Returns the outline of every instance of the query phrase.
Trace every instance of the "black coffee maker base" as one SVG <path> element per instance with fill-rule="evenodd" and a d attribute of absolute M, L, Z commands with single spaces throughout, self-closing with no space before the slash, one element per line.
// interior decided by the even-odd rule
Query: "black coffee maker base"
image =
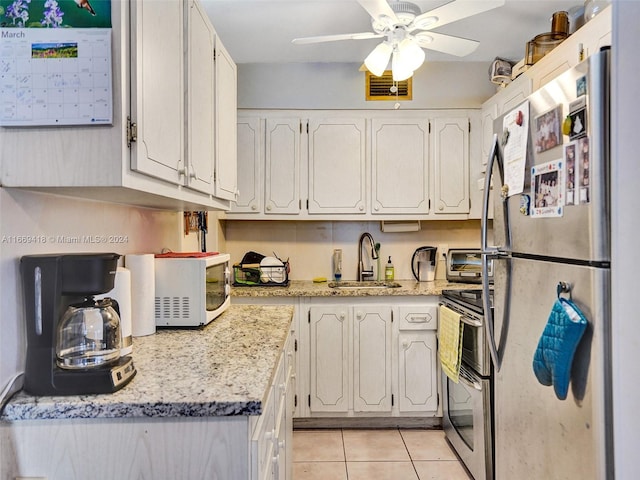
<path fill-rule="evenodd" d="M 65 370 L 57 367 L 52 370 L 51 384 L 43 384 L 31 385 L 28 377 L 25 378 L 24 390 L 28 393 L 34 395 L 80 395 L 113 393 L 121 389 L 131 381 L 137 372 L 130 356 L 126 356 L 118 359 L 117 363 L 108 366 L 83 370 Z"/>

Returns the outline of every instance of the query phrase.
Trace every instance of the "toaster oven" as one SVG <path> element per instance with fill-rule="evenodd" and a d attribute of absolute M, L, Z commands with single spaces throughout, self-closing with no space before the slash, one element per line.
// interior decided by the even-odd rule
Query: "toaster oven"
<path fill-rule="evenodd" d="M 446 277 L 448 281 L 462 283 L 482 283 L 482 258 L 480 249 L 449 249 L 446 258 Z M 491 283 L 493 276 L 493 263 L 490 258 L 488 272 L 489 280 Z"/>

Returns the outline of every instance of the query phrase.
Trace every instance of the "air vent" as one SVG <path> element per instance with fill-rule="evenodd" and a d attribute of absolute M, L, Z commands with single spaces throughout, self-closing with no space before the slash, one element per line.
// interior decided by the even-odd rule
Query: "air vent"
<path fill-rule="evenodd" d="M 383 101 L 412 100 L 412 78 L 398 82 L 394 82 L 392 78 L 392 72 L 388 69 L 382 76 L 378 77 L 372 74 L 368 71 L 365 71 L 366 89 L 366 101 Z"/>

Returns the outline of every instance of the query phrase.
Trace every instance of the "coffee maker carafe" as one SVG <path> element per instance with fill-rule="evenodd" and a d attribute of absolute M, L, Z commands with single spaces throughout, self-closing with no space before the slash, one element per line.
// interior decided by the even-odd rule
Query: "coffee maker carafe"
<path fill-rule="evenodd" d="M 122 340 L 118 306 L 115 300 L 108 298 L 97 300 L 93 296 L 108 292 L 113 289 L 119 255 L 114 253 L 89 254 L 31 255 L 20 258 L 23 284 L 27 338 L 27 350 L 24 383 L 24 390 L 35 395 L 71 395 L 115 392 L 126 385 L 136 373 L 131 356 L 120 357 Z"/>

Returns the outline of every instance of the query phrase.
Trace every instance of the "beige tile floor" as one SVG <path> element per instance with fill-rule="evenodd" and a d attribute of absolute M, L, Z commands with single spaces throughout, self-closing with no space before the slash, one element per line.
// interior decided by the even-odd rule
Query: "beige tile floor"
<path fill-rule="evenodd" d="M 353 430 L 294 430 L 293 455 L 293 480 L 469 480 L 470 478 L 445 440 L 443 431 L 437 430 Z"/>

